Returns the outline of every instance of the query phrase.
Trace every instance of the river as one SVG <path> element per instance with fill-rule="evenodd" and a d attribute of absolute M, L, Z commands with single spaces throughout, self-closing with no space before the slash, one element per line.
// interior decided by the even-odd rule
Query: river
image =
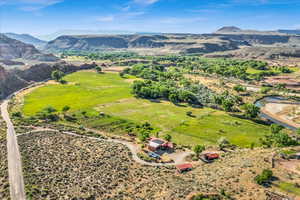
<path fill-rule="evenodd" d="M 280 96 L 267 96 L 269 97 L 265 97 L 255 102 L 255 105 L 261 108 L 265 108 L 263 107 L 268 103 L 280 103 L 283 101 L 288 101 L 288 99 Z M 297 127 L 290 124 L 284 122 L 279 119 L 274 118 L 274 116 L 270 116 L 270 115 L 262 111 L 261 110 L 260 117 L 263 118 L 267 119 L 271 121 L 273 121 L 272 122 L 282 126 L 289 129 L 293 130 L 297 130 L 298 129 Z M 291 101 L 291 104 L 299 104 L 300 106 L 300 102 L 296 102 L 296 103 Z"/>

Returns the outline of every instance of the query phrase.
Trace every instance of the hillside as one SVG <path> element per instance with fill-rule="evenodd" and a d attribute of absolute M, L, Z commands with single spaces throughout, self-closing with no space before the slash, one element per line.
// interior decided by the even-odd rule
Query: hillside
<path fill-rule="evenodd" d="M 3 34 L 0 34 L 0 59 L 7 60 L 15 59 L 20 58 L 29 60 L 50 61 L 56 61 L 59 59 L 51 54 L 43 54 L 32 45 L 28 44 L 22 42 L 8 37 Z"/>
<path fill-rule="evenodd" d="M 179 54 L 206 54 L 218 52 L 227 52 L 227 51 L 243 49 L 245 47 L 255 47 L 253 50 L 257 47 L 275 47 L 283 49 L 286 47 L 290 50 L 286 54 L 297 57 L 297 53 L 288 53 L 296 51 L 300 44 L 300 36 L 284 34 L 273 32 L 245 31 L 235 27 L 225 27 L 212 34 L 172 34 L 150 35 L 85 35 L 75 36 L 65 35 L 49 42 L 45 47 L 45 51 L 50 52 L 75 51 L 99 51 L 125 50 L 134 51 L 140 54 L 152 55 Z M 267 52 L 264 51 L 259 57 L 266 58 L 276 58 L 276 56 L 269 56 Z M 286 52 L 282 52 L 283 55 Z"/>
<path fill-rule="evenodd" d="M 240 32 L 243 30 L 239 28 L 234 26 L 226 26 L 224 27 L 223 27 L 217 30 L 216 33 L 220 33 L 235 32 Z"/>
<path fill-rule="evenodd" d="M 249 48 L 244 48 L 236 50 L 223 52 L 217 52 L 205 55 L 207 57 L 212 57 L 216 58 L 216 57 L 237 58 L 258 59 L 272 59 L 293 58 L 300 58 L 300 47 L 251 47 L 247 47 Z"/>
<path fill-rule="evenodd" d="M 47 42 L 34 37 L 32 35 L 26 34 L 7 33 L 5 33 L 3 34 L 12 39 L 14 39 L 20 41 L 24 43 L 33 45 L 37 48 L 43 48 L 46 44 Z"/>
<path fill-rule="evenodd" d="M 51 74 L 54 70 L 58 69 L 66 73 L 72 72 L 83 69 L 90 69 L 94 67 L 95 66 L 91 64 L 87 64 L 79 66 L 63 63 L 57 63 L 55 64 L 40 64 L 34 65 L 27 69 L 23 70 L 5 70 L 1 65 L 0 68 L 0 99 L 4 98 L 8 95 L 16 91 L 29 85 L 34 82 L 39 82 L 50 78 Z"/>
<path fill-rule="evenodd" d="M 172 51 L 179 53 L 183 52 L 192 53 L 203 53 L 228 50 L 237 49 L 240 43 L 226 39 L 227 40 L 217 37 L 210 37 L 199 35 L 184 35 L 175 34 L 171 35 L 111 35 L 75 36 L 62 36 L 52 41 L 47 44 L 45 49 L 49 51 L 64 51 L 68 50 L 87 51 L 103 50 L 112 49 L 128 49 L 128 50 L 145 48 L 150 50 L 157 51 L 156 49 L 164 49 Z"/>
<path fill-rule="evenodd" d="M 300 35 L 300 29 L 293 30 L 289 30 L 281 29 L 277 31 L 281 33 L 291 34 L 295 34 Z"/>
<path fill-rule="evenodd" d="M 265 31 L 255 30 L 247 29 L 243 29 L 233 26 L 225 26 L 219 29 L 214 33 L 219 34 L 237 34 L 241 35 L 241 34 L 258 35 L 284 35 L 289 34 L 289 33 L 277 31 Z"/>

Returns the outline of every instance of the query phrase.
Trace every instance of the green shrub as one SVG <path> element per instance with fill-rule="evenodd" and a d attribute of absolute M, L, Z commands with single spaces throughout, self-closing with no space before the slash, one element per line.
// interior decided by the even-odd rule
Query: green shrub
<path fill-rule="evenodd" d="M 21 118 L 22 118 L 22 113 L 20 112 L 13 112 L 12 115 L 12 117 Z"/>
<path fill-rule="evenodd" d="M 245 92 L 246 91 L 246 87 L 243 86 L 239 84 L 237 85 L 236 85 L 232 88 L 237 92 Z"/>
<path fill-rule="evenodd" d="M 260 108 L 253 104 L 245 104 L 244 106 L 243 104 L 243 108 L 245 112 L 245 116 L 248 118 L 256 118 L 258 115 L 260 111 Z"/>
<path fill-rule="evenodd" d="M 170 142 L 172 140 L 172 136 L 169 134 L 165 135 L 164 138 L 165 140 Z"/>
<path fill-rule="evenodd" d="M 272 171 L 268 169 L 264 169 L 262 173 L 261 174 L 256 176 L 254 179 L 257 184 L 261 185 L 265 185 L 270 183 L 273 176 L 273 172 Z"/>
<path fill-rule="evenodd" d="M 276 124 L 271 124 L 270 128 L 270 132 L 274 134 L 279 133 L 282 129 L 283 131 L 284 127 L 280 125 Z"/>
<path fill-rule="evenodd" d="M 271 91 L 272 88 L 270 87 L 261 87 L 260 91 L 262 94 L 266 94 Z"/>
<path fill-rule="evenodd" d="M 205 150 L 205 146 L 203 145 L 196 145 L 193 150 L 196 154 L 198 156 Z"/>

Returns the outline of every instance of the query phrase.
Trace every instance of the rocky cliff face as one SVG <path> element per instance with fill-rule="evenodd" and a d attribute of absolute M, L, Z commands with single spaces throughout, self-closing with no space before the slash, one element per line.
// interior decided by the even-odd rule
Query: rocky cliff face
<path fill-rule="evenodd" d="M 220 37 L 225 40 L 229 40 L 243 42 L 241 41 L 246 42 L 252 45 L 261 44 L 265 45 L 269 45 L 277 43 L 287 43 L 291 40 L 293 39 L 297 39 L 300 40 L 300 36 L 280 35 L 268 35 L 250 34 L 214 34 L 209 36 L 215 36 Z"/>
<path fill-rule="evenodd" d="M 245 48 L 236 50 L 217 53 L 218 52 L 205 55 L 207 57 L 211 57 L 218 58 L 216 57 L 236 58 L 259 59 L 275 59 L 296 58 L 300 58 L 300 48 L 286 47 L 247 47 L 249 48 Z"/>
<path fill-rule="evenodd" d="M 59 59 L 51 54 L 46 55 L 42 53 L 36 49 L 33 45 L 27 44 L 14 39 L 12 39 L 8 37 L 3 34 L 0 34 L 0 59 L 8 60 L 13 59 L 21 58 L 30 60 L 49 61 L 56 61 Z"/>
<path fill-rule="evenodd" d="M 241 50 L 245 47 L 253 48 L 255 52 L 255 47 L 262 47 L 266 46 L 275 47 L 291 48 L 291 49 L 300 47 L 300 36 L 295 35 L 281 34 L 277 32 L 270 32 L 248 31 L 239 29 L 235 27 L 226 27 L 213 34 L 174 34 L 152 35 L 122 35 L 106 36 L 102 35 L 86 36 L 62 36 L 48 43 L 46 47 L 48 50 L 55 51 L 75 50 L 80 51 L 86 51 L 122 49 L 131 50 L 139 52 L 139 48 L 144 49 L 148 48 L 148 51 L 156 51 L 155 48 L 158 48 L 167 54 L 170 50 L 179 53 L 207 54 L 217 52 L 223 52 L 235 50 Z M 266 52 L 262 52 L 266 57 L 277 58 L 278 56 L 269 54 Z M 288 54 L 292 56 L 297 56 L 299 51 L 292 52 L 289 50 Z M 279 56 L 284 55 L 284 52 L 279 52 Z"/>
<path fill-rule="evenodd" d="M 23 70 L 14 70 L 8 71 L 4 69 L 4 68 L 0 66 L 0 99 L 5 97 L 12 93 L 21 89 L 29 85 L 34 82 L 38 82 L 46 80 L 50 78 L 51 78 L 51 73 L 55 70 L 60 70 L 66 73 L 69 73 L 74 72 L 79 70 L 90 69 L 94 68 L 96 66 L 93 64 L 86 64 L 78 66 L 73 65 L 62 62 L 58 63 L 52 64 L 40 64 L 34 65 L 27 69 Z"/>
<path fill-rule="evenodd" d="M 68 50 L 99 50 L 105 48 L 128 48 L 128 41 L 124 38 L 117 36 L 61 36 L 54 40 L 49 42 L 46 46 L 45 49 L 49 51 L 50 50 L 54 51 L 61 50 L 59 51 Z"/>

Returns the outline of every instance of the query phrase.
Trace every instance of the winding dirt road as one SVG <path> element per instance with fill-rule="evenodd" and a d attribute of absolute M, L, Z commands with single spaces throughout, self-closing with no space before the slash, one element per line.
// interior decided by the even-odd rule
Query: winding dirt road
<path fill-rule="evenodd" d="M 193 153 L 188 151 L 182 152 L 176 153 L 176 154 L 172 156 L 172 157 L 174 161 L 173 163 L 153 163 L 147 162 L 139 158 L 137 154 L 141 151 L 140 150 L 138 146 L 131 142 L 125 141 L 126 140 L 110 139 L 104 139 L 100 138 L 92 137 L 81 135 L 76 134 L 72 132 L 61 132 L 57 130 L 51 129 L 41 129 L 43 128 L 39 129 L 25 133 L 26 134 L 28 134 L 36 132 L 45 132 L 49 131 L 54 132 L 58 132 L 72 136 L 78 137 L 82 137 L 87 138 L 93 140 L 99 141 L 103 141 L 121 144 L 125 146 L 129 149 L 132 154 L 132 158 L 134 161 L 143 165 L 154 166 L 172 166 L 185 163 L 185 158 L 190 155 Z M 20 136 L 25 135 L 23 134 L 17 135 Z"/>
<path fill-rule="evenodd" d="M 6 123 L 7 125 L 7 148 L 8 168 L 9 178 L 10 192 L 10 196 L 12 200 L 25 200 L 26 198 L 24 188 L 24 183 L 22 171 L 22 165 L 21 158 L 18 145 L 14 127 L 9 116 L 8 109 L 8 104 L 9 100 L 5 100 L 1 105 L 1 111 L 2 117 Z"/>
<path fill-rule="evenodd" d="M 1 112 L 3 120 L 7 123 L 7 148 L 8 168 L 9 178 L 10 192 L 10 196 L 12 200 L 26 200 L 26 197 L 24 187 L 24 182 L 22 170 L 22 163 L 16 133 L 12 122 L 9 115 L 8 108 L 8 104 L 11 96 L 18 94 L 18 93 L 35 86 L 43 84 L 45 82 L 41 82 L 29 86 L 20 90 L 16 92 L 12 95 L 7 98 L 1 105 Z M 79 135 L 71 132 L 62 132 L 66 134 L 79 137 L 85 137 L 93 140 L 113 142 L 125 145 L 131 151 L 133 160 L 138 163 L 143 165 L 158 166 L 169 166 L 181 164 L 185 162 L 185 158 L 191 154 L 191 152 L 180 152 L 172 156 L 174 163 L 150 163 L 143 160 L 139 158 L 137 154 L 140 150 L 135 144 L 126 141 L 114 139 L 102 139 L 98 138 Z M 54 131 L 59 132 L 56 130 L 41 130 L 44 131 Z"/>

